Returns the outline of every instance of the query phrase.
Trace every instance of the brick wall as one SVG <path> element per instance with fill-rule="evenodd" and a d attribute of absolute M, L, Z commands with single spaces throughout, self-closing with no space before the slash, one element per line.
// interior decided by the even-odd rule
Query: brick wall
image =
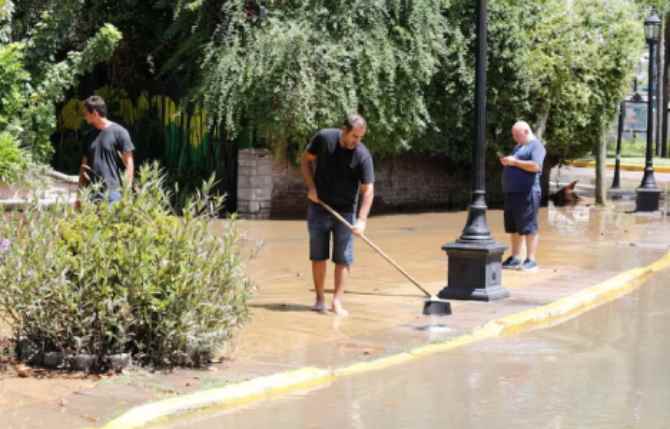
<path fill-rule="evenodd" d="M 466 177 L 471 173 L 460 171 L 463 167 L 453 166 L 445 157 L 405 155 L 375 161 L 375 197 L 372 213 L 412 211 L 440 209 L 463 210 L 470 204 L 471 177 Z M 306 192 L 299 166 L 292 162 L 284 159 L 274 159 L 268 150 L 246 149 L 239 152 L 238 199 L 238 213 L 245 218 L 301 218 L 305 216 L 307 204 Z M 487 202 L 490 208 L 500 206 L 502 201 L 500 178 L 500 171 L 488 166 L 487 177 Z"/>
<path fill-rule="evenodd" d="M 418 156 L 402 156 L 375 162 L 375 198 L 373 206 L 373 213 L 392 211 L 406 211 L 432 209 L 453 209 L 465 207 L 469 201 L 470 183 L 449 173 L 446 159 L 438 157 Z M 301 217 L 305 215 L 307 203 L 305 186 L 299 168 L 290 161 L 282 160 L 274 160 L 272 164 L 272 198 L 270 216 L 276 218 Z"/>
<path fill-rule="evenodd" d="M 271 217 L 276 218 L 286 218 L 301 217 L 306 215 L 307 205 L 306 190 L 299 165 L 297 167 L 292 161 L 284 160 L 274 160 L 272 164 L 272 173 L 273 185 L 272 200 Z"/>
<path fill-rule="evenodd" d="M 448 167 L 448 162 L 444 157 L 410 156 L 406 155 L 383 160 L 377 163 L 376 169 L 375 198 L 375 210 L 380 211 L 393 211 L 450 208 L 461 208 L 467 203 L 469 192 L 463 193 L 463 189 L 469 189 L 458 176 L 452 174 Z"/>
<path fill-rule="evenodd" d="M 271 153 L 267 150 L 263 149 L 244 149 L 239 151 L 238 160 L 237 208 L 240 217 L 251 219 L 262 219 L 270 217 L 271 203 L 273 190 L 272 159 Z"/>

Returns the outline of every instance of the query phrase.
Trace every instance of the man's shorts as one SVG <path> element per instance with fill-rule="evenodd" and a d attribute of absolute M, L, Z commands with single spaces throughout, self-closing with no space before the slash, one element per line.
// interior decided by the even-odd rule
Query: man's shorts
<path fill-rule="evenodd" d="M 112 205 L 121 200 L 122 196 L 121 191 L 110 191 L 105 193 L 95 192 L 91 194 L 91 201 L 95 203 L 106 202 L 110 205 Z"/>
<path fill-rule="evenodd" d="M 313 261 L 323 261 L 329 259 L 330 255 L 330 246 L 331 232 L 333 237 L 332 256 L 332 261 L 337 264 L 351 265 L 353 261 L 353 235 L 350 229 L 319 205 L 310 202 L 308 209 L 308 227 L 310 239 L 310 259 Z M 353 213 L 340 213 L 349 223 L 354 224 L 355 218 Z"/>
<path fill-rule="evenodd" d="M 537 233 L 538 229 L 538 214 L 541 198 L 541 193 L 536 191 L 532 191 L 529 193 L 506 193 L 504 200 L 504 221 L 506 233 L 514 233 L 522 235 L 532 235 Z"/>

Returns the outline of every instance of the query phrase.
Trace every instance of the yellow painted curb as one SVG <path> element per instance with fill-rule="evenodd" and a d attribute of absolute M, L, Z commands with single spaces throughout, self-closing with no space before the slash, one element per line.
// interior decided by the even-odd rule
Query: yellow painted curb
<path fill-rule="evenodd" d="M 644 171 L 644 165 L 630 164 L 621 164 L 619 169 L 626 171 L 631 171 L 640 172 Z M 567 164 L 569 165 L 581 168 L 589 168 L 595 166 L 595 161 L 572 161 Z M 654 171 L 660 173 L 670 173 L 670 166 L 658 166 L 654 165 Z M 615 164 L 610 162 L 606 164 L 609 169 L 615 168 Z"/>
<path fill-rule="evenodd" d="M 383 369 L 412 361 L 425 356 L 443 352 L 484 340 L 518 333 L 558 323 L 622 296 L 636 289 L 650 274 L 670 267 L 670 251 L 661 258 L 648 266 L 629 270 L 599 284 L 547 305 L 491 321 L 467 334 L 441 342 L 418 347 L 408 351 L 370 361 L 356 363 L 343 368 L 331 370 L 310 367 L 259 378 L 226 387 L 198 392 L 137 407 L 105 425 L 102 429 L 137 429 L 163 418 L 211 407 L 234 406 L 259 400 L 290 391 L 309 388 L 328 383 L 340 378 Z"/>
<path fill-rule="evenodd" d="M 624 273 L 593 287 L 541 307 L 531 309 L 492 321 L 487 324 L 498 327 L 500 335 L 510 335 L 552 324 L 556 324 L 617 298 L 633 290 L 641 284 L 644 279 L 651 271 L 647 269 L 635 269 Z"/>
<path fill-rule="evenodd" d="M 411 353 L 401 353 L 378 359 L 370 361 L 356 363 L 344 368 L 337 369 L 334 373 L 335 377 L 343 377 L 371 371 L 379 370 L 407 362 L 416 359 Z"/>
<path fill-rule="evenodd" d="M 501 335 L 510 335 L 544 326 L 556 324 L 623 296 L 638 288 L 650 274 L 670 267 L 670 252 L 657 261 L 645 267 L 632 269 L 602 283 L 547 305 L 529 310 L 489 322 L 487 325 L 491 325 L 499 327 Z"/>
<path fill-rule="evenodd" d="M 238 405 L 262 399 L 281 393 L 297 389 L 303 389 L 326 383 L 334 379 L 333 372 L 316 368 L 304 368 L 299 370 L 280 373 L 265 377 L 261 377 L 237 384 L 176 397 L 148 404 L 134 408 L 120 417 L 103 426 L 104 429 L 134 429 L 143 427 L 150 423 L 163 418 L 215 406 L 229 405 Z"/>

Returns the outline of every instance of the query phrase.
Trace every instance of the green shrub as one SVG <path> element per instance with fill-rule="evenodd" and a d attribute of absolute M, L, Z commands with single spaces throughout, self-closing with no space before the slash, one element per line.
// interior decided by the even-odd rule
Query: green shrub
<path fill-rule="evenodd" d="M 11 183 L 18 181 L 25 172 L 29 162 L 29 155 L 21 150 L 18 146 L 14 138 L 8 133 L 4 132 L 0 132 L 0 182 Z"/>
<path fill-rule="evenodd" d="M 97 367 L 105 370 L 105 356 L 130 352 L 136 361 L 157 366 L 200 365 L 226 341 L 248 316 L 247 303 L 253 288 L 243 269 L 235 218 L 226 219 L 225 233 L 217 237 L 208 230 L 210 222 L 215 216 L 223 199 L 207 197 L 211 181 L 188 203 L 179 217 L 173 215 L 158 167 L 152 166 L 140 170 L 135 193 L 126 189 L 121 201 L 111 206 L 83 201 L 80 211 L 64 206 L 46 209 L 33 207 L 18 215 L 14 215 L 0 226 L 0 236 L 11 241 L 0 266 L 0 315 L 4 315 L 20 341 L 41 354 L 53 351 L 75 354 L 92 354 L 97 356 Z"/>

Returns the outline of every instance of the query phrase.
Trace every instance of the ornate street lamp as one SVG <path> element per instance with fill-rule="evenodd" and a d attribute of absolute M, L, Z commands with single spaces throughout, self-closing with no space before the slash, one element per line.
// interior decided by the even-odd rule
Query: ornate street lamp
<path fill-rule="evenodd" d="M 486 145 L 485 137 L 486 117 L 486 99 L 487 85 L 486 78 L 487 56 L 487 0 L 478 0 L 476 76 L 475 99 L 475 118 L 474 125 L 476 138 L 473 147 L 473 162 L 474 174 L 472 186 L 472 202 L 469 208 L 467 223 L 460 238 L 443 246 L 448 256 L 448 285 L 440 291 L 439 297 L 445 299 L 457 299 L 487 301 L 501 299 L 509 296 L 509 292 L 501 286 L 501 259 L 506 246 L 493 241 L 486 219 L 485 163 Z"/>
<path fill-rule="evenodd" d="M 654 82 L 655 78 L 654 74 L 655 56 L 656 45 L 659 39 L 661 28 L 661 21 L 654 11 L 646 20 L 644 24 L 645 37 L 649 47 L 649 81 L 648 85 L 647 138 L 645 164 L 644 175 L 640 186 L 636 191 L 636 211 L 645 212 L 653 212 L 659 209 L 660 190 L 656 184 L 653 167 L 653 132 L 654 128 L 653 99 Z"/>

